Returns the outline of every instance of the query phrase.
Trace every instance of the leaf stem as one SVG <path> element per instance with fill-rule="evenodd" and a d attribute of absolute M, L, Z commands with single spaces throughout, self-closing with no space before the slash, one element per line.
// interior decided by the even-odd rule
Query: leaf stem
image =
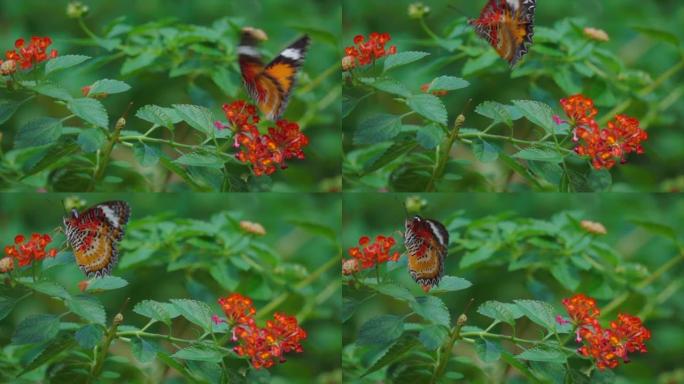
<path fill-rule="evenodd" d="M 87 383 L 91 383 L 92 381 L 97 379 L 101 373 L 103 364 L 111 343 L 117 334 L 116 330 L 118 326 L 123 320 L 123 318 L 119 312 L 114 318 L 110 327 L 108 331 L 105 339 L 101 346 L 96 346 L 94 351 L 94 355 L 95 361 L 91 367 L 90 374 L 88 378 Z"/>
<path fill-rule="evenodd" d="M 109 163 L 112 151 L 115 144 L 119 141 L 120 133 L 126 123 L 125 117 L 120 117 L 115 125 L 114 131 L 106 144 L 99 157 L 90 186 L 87 191 L 92 192 L 95 188 L 96 184 L 101 180 Z"/>
<path fill-rule="evenodd" d="M 457 320 L 456 324 L 452 330 L 449 340 L 441 348 L 439 352 L 439 359 L 438 363 L 435 367 L 430 383 L 431 384 L 435 383 L 443 376 L 452 351 L 456 341 L 462 338 L 461 330 L 467 321 L 465 314 L 461 314 Z"/>
<path fill-rule="evenodd" d="M 461 113 L 454 122 L 454 126 L 447 138 L 440 146 L 437 155 L 436 163 L 433 169 L 433 172 L 426 187 L 425 192 L 434 192 L 436 181 L 442 177 L 452 148 L 454 143 L 459 136 L 460 129 L 465 121 L 465 116 Z"/>

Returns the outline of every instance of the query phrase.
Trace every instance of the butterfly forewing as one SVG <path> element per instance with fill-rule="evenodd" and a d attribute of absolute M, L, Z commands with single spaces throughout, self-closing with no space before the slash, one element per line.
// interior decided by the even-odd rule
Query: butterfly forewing
<path fill-rule="evenodd" d="M 89 277 L 99 277 L 110 274 L 112 269 L 118 261 L 118 243 L 123 237 L 125 228 L 130 216 L 130 206 L 124 201 L 109 201 L 97 205 L 79 213 L 75 211 L 69 216 L 64 218 L 64 231 L 80 269 Z"/>
<path fill-rule="evenodd" d="M 420 216 L 416 216 L 406 220 L 405 244 L 408 255 L 408 260 L 409 272 L 412 278 L 427 291 L 434 286 L 438 285 L 444 273 L 444 262 L 448 251 L 449 235 L 445 227 L 437 221 L 429 219 L 424 219 Z"/>
<path fill-rule="evenodd" d="M 306 35 L 302 37 L 286 48 L 264 68 L 257 46 L 259 39 L 254 28 L 245 28 L 238 48 L 239 60 L 243 81 L 249 94 L 266 118 L 273 120 L 280 119 L 286 108 L 292 91 L 295 85 L 297 73 L 303 63 L 310 40 Z"/>

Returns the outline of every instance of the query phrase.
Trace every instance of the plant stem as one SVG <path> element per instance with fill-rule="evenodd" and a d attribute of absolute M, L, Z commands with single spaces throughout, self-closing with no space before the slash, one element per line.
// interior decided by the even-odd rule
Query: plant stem
<path fill-rule="evenodd" d="M 425 191 L 430 192 L 434 191 L 436 181 L 443 176 L 444 170 L 454 143 L 459 136 L 459 132 L 461 127 L 465 121 L 465 116 L 462 114 L 455 119 L 454 126 L 444 143 L 440 145 L 436 160 L 437 162 L 433 168 L 433 172 L 427 185 Z"/>
<path fill-rule="evenodd" d="M 95 360 L 91 368 L 87 383 L 89 383 L 98 378 L 101 372 L 104 361 L 111 343 L 117 334 L 116 330 L 118 326 L 123 320 L 123 319 L 120 313 L 113 318 L 112 324 L 108 330 L 106 337 L 104 341 L 101 346 L 96 346 L 94 351 L 95 357 L 94 355 Z"/>
<path fill-rule="evenodd" d="M 194 339 L 185 339 L 174 337 L 170 335 L 166 335 L 146 332 L 142 331 L 125 331 L 116 333 L 116 338 L 125 337 L 137 337 L 142 338 L 161 339 L 173 342 L 176 342 L 188 344 L 196 344 L 199 342 Z M 224 352 L 229 352 L 233 350 L 216 345 L 216 348 Z"/>
<path fill-rule="evenodd" d="M 117 143 L 119 139 L 121 131 L 126 124 L 125 118 L 121 117 L 115 125 L 114 131 L 106 144 L 99 157 L 99 160 L 95 170 L 93 178 L 88 190 L 90 192 L 94 190 L 97 183 L 101 180 L 104 175 L 106 169 L 110 160 L 111 153 L 114 147 L 115 143 Z"/>
<path fill-rule="evenodd" d="M 443 375 L 446 368 L 454 346 L 457 340 L 458 340 L 462 337 L 461 333 L 461 329 L 465 324 L 467 319 L 463 313 L 458 319 L 456 324 L 452 331 L 448 342 L 441 347 L 439 355 L 439 361 L 435 368 L 431 379 L 430 384 L 436 383 Z"/>
<path fill-rule="evenodd" d="M 379 286 L 380 283 L 380 277 L 379 264 L 376 263 L 375 267 L 376 281 Z"/>

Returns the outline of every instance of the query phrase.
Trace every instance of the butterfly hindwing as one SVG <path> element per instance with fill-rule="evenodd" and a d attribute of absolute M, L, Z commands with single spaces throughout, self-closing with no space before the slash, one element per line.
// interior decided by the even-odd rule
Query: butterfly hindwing
<path fill-rule="evenodd" d="M 449 236 L 445 227 L 440 223 L 434 220 L 428 219 L 424 219 L 418 216 L 406 220 L 405 246 L 407 247 L 409 272 L 413 279 L 427 291 L 434 286 L 438 285 L 444 273 L 444 264 L 448 249 Z"/>
<path fill-rule="evenodd" d="M 304 61 L 310 38 L 305 35 L 287 47 L 274 59 L 268 65 L 264 66 L 261 60 L 261 56 L 257 48 L 258 41 L 265 39 L 265 35 L 262 31 L 251 28 L 244 28 L 238 49 L 239 61 L 243 80 L 248 92 L 261 111 L 268 119 L 275 120 L 279 119 L 284 112 L 295 84 L 298 72 Z"/>
<path fill-rule="evenodd" d="M 120 201 L 110 201 L 99 204 L 80 213 L 73 211 L 71 215 L 64 218 L 65 235 L 72 249 L 79 268 L 89 277 L 95 276 L 100 277 L 110 274 L 112 269 L 118 261 L 118 243 L 123 238 L 124 228 L 130 217 L 130 208 L 126 202 Z"/>
<path fill-rule="evenodd" d="M 513 66 L 528 52 L 534 33 L 534 18 L 536 6 L 536 0 L 488 0 L 478 19 L 469 21 L 478 35 L 484 39 L 496 50 L 499 55 Z"/>

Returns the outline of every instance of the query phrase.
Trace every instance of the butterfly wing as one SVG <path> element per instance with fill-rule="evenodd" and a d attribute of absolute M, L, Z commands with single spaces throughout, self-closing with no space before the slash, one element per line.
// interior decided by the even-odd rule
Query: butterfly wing
<path fill-rule="evenodd" d="M 528 52 L 534 33 L 534 17 L 536 6 L 536 0 L 489 0 L 483 9 L 478 19 L 471 20 L 470 24 L 474 26 L 476 33 L 494 47 L 498 54 L 513 66 Z"/>
<path fill-rule="evenodd" d="M 248 92 L 263 114 L 270 120 L 278 120 L 284 112 L 295 84 L 297 74 L 304 61 L 310 38 L 305 35 L 286 48 L 274 59 L 268 65 L 264 66 L 257 48 L 258 41 L 266 39 L 262 31 L 251 28 L 245 28 L 238 48 L 239 60 L 243 80 Z"/>
<path fill-rule="evenodd" d="M 112 269 L 118 260 L 118 242 L 123 238 L 125 225 L 130 217 L 130 207 L 124 201 L 112 201 L 99 204 L 79 214 L 75 213 L 64 219 L 65 233 L 80 269 L 89 277 L 95 276 L 100 277 L 110 274 Z"/>
<path fill-rule="evenodd" d="M 431 288 L 438 285 L 444 273 L 444 264 L 448 249 L 449 234 L 442 224 L 434 220 L 421 218 L 417 216 L 408 221 L 406 226 L 405 243 L 408 255 L 408 262 L 409 272 L 414 281 L 423 287 L 426 292 Z"/>

